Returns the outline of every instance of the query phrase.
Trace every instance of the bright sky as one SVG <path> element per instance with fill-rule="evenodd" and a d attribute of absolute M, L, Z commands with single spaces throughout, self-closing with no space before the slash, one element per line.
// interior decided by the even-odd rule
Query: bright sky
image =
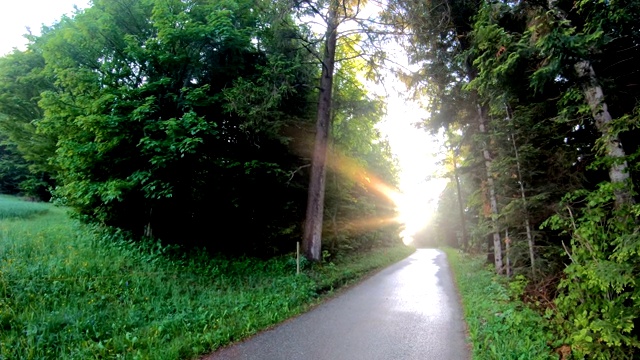
<path fill-rule="evenodd" d="M 427 177 L 436 172 L 436 160 L 433 155 L 438 151 L 438 145 L 436 140 L 423 131 L 415 128 L 414 124 L 421 121 L 426 115 L 416 104 L 403 100 L 402 93 L 407 90 L 398 81 L 390 80 L 385 85 L 388 102 L 386 120 L 378 127 L 389 139 L 392 149 L 400 161 L 401 169 L 401 182 L 400 187 L 403 194 L 398 204 L 402 220 L 406 223 L 407 235 L 415 232 L 425 225 L 435 210 L 438 196 L 447 182 L 441 179 L 426 181 Z M 11 52 L 13 48 L 23 49 L 27 41 L 23 36 L 30 27 L 32 34 L 39 34 L 42 24 L 49 25 L 60 19 L 63 14 L 72 14 L 75 5 L 81 8 L 88 6 L 89 0 L 0 0 L 0 56 Z"/>
<path fill-rule="evenodd" d="M 405 229 L 402 234 L 406 243 L 412 242 L 412 235 L 428 225 L 437 208 L 439 196 L 448 181 L 444 179 L 430 179 L 437 171 L 437 155 L 440 145 L 437 139 L 424 131 L 416 128 L 415 124 L 422 122 L 429 114 L 419 107 L 417 103 L 406 99 L 407 88 L 392 74 L 388 74 L 384 83 L 384 87 L 373 85 L 369 87 L 371 91 L 383 96 L 387 99 L 387 114 L 384 120 L 378 127 L 389 140 L 392 150 L 400 162 L 400 190 L 402 194 L 395 200 L 398 207 L 401 222 L 405 223 Z M 388 57 L 394 60 L 396 64 L 409 68 L 408 61 L 406 54 L 399 45 L 389 44 L 386 49 Z M 371 17 L 381 10 L 379 2 L 369 2 L 358 17 L 362 19 Z M 341 25 L 341 31 L 354 29 L 359 26 L 350 22 L 346 22 Z"/>
<path fill-rule="evenodd" d="M 14 47 L 23 48 L 27 41 L 23 36 L 27 31 L 28 26 L 34 34 L 40 34 L 40 29 L 42 24 L 49 25 L 60 19 L 63 14 L 72 14 L 75 5 L 81 8 L 87 6 L 89 0 L 0 0 L 0 56 L 11 52 Z"/>
<path fill-rule="evenodd" d="M 405 224 L 406 229 L 403 235 L 406 241 L 410 241 L 411 236 L 426 226 L 437 208 L 438 198 L 447 181 L 443 179 L 427 179 L 437 172 L 436 157 L 439 147 L 437 139 L 431 136 L 424 131 L 416 128 L 415 124 L 422 121 L 428 114 L 415 103 L 403 99 L 404 85 L 398 82 L 392 82 L 391 87 L 387 82 L 387 116 L 379 127 L 382 133 L 388 137 L 392 150 L 400 162 L 400 188 L 402 195 L 398 204 L 401 219 Z"/>

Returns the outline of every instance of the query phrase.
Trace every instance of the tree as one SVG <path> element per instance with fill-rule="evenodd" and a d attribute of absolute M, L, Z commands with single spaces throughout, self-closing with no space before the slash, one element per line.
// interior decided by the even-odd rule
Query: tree
<path fill-rule="evenodd" d="M 7 154 L 5 172 L 6 178 L 12 178 L 13 183 L 4 191 L 21 192 L 46 200 L 50 197 L 48 188 L 54 184 L 54 180 L 57 170 L 50 162 L 55 153 L 56 135 L 45 135 L 37 131 L 37 125 L 44 118 L 44 113 L 38 104 L 42 92 L 50 90 L 54 88 L 52 76 L 45 71 L 45 62 L 39 44 L 33 42 L 26 51 L 15 51 L 0 59 L 0 133 L 5 137 L 3 141 Z"/>
<path fill-rule="evenodd" d="M 189 245 L 248 252 L 267 251 L 285 247 L 297 233 L 303 187 L 298 181 L 288 182 L 289 174 L 303 162 L 288 146 L 289 140 L 283 129 L 292 124 L 306 124 L 312 106 L 306 105 L 312 90 L 308 83 L 316 71 L 308 63 L 307 54 L 296 42 L 297 28 L 285 19 L 271 23 L 273 12 L 266 3 L 255 1 L 203 2 L 122 0 L 94 2 L 93 6 L 55 25 L 40 41 L 48 73 L 55 74 L 55 87 L 42 93 L 40 103 L 45 118 L 38 123 L 38 132 L 58 138 L 53 163 L 58 169 L 56 196 L 86 219 L 129 230 L 138 235 L 149 235 Z M 237 230 L 240 241 L 219 241 L 201 238 L 195 235 L 241 218 L 248 225 Z"/>
<path fill-rule="evenodd" d="M 324 208 L 326 168 L 326 157 L 328 146 L 329 131 L 331 126 L 331 110 L 332 92 L 336 50 L 338 33 L 340 3 L 336 0 L 330 0 L 328 8 L 327 25 L 323 55 L 321 64 L 322 70 L 320 84 L 320 93 L 318 103 L 318 112 L 316 124 L 316 131 L 309 186 L 305 224 L 302 244 L 302 248 L 308 259 L 315 261 L 321 260 L 321 242 Z"/>
<path fill-rule="evenodd" d="M 584 1 L 573 4 L 559 2 L 541 3 L 499 3 L 485 4 L 477 17 L 473 35 L 478 76 L 471 85 L 490 103 L 494 127 L 497 131 L 495 139 L 499 190 L 506 205 L 502 209 L 503 223 L 511 228 L 524 209 L 531 217 L 531 224 L 543 224 L 549 243 L 556 247 L 538 255 L 556 263 L 566 262 L 550 268 L 565 272 L 558 286 L 557 313 L 562 320 L 561 332 L 577 354 L 591 358 L 631 358 L 638 347 L 632 329 L 638 316 L 633 299 L 638 290 L 628 281 L 636 276 L 638 265 L 630 253 L 637 245 L 637 224 L 629 214 L 633 207 L 633 166 L 629 159 L 638 159 L 635 155 L 627 156 L 627 149 L 638 150 L 634 142 L 627 142 L 624 151 L 620 140 L 637 134 L 637 127 L 628 122 L 637 119 L 634 108 L 638 98 L 637 91 L 628 91 L 631 79 L 624 76 L 628 69 L 617 68 L 618 61 L 603 54 L 626 53 L 633 59 L 638 59 L 635 47 L 628 48 L 638 35 L 631 19 L 638 14 L 638 3 L 630 2 L 623 7 L 618 3 L 597 3 Z M 509 178 L 512 174 L 528 186 L 526 203 L 515 200 L 518 189 Z M 557 171 L 553 172 L 540 166 L 546 159 L 558 159 L 552 164 Z M 546 208 L 554 208 L 558 213 L 545 221 Z M 616 99 L 627 99 L 630 103 L 617 104 Z M 517 81 L 522 74 L 526 75 L 526 81 Z M 601 71 L 609 76 L 595 78 Z"/>
<path fill-rule="evenodd" d="M 327 161 L 327 180 L 325 202 L 325 220 L 323 230 L 325 240 L 323 248 L 333 253 L 344 249 L 357 250 L 385 244 L 398 240 L 398 231 L 391 220 L 396 216 L 393 204 L 381 188 L 393 189 L 397 182 L 394 162 L 388 142 L 382 138 L 375 126 L 382 119 L 385 110 L 383 99 L 368 94 L 366 87 L 358 78 L 366 71 L 367 67 L 365 60 L 357 56 L 359 50 L 353 49 L 347 41 L 340 43 L 336 51 L 337 58 L 345 59 L 336 64 L 332 105 L 332 124 Z"/>
<path fill-rule="evenodd" d="M 596 127 L 601 134 L 607 156 L 614 160 L 609 169 L 609 175 L 611 182 L 620 186 L 615 190 L 616 202 L 616 206 L 621 207 L 627 205 L 633 201 L 632 196 L 632 185 L 628 170 L 628 166 L 625 157 L 625 152 L 618 133 L 611 131 L 612 117 L 608 109 L 608 107 L 603 91 L 591 62 L 589 54 L 581 54 L 582 58 L 573 65 L 582 88 L 584 98 L 589 108 Z M 556 0 L 549 0 L 549 8 L 554 15 L 558 18 L 560 24 L 569 29 L 573 27 L 565 12 L 558 5 Z M 580 10 L 588 10 L 586 4 L 581 4 Z M 592 40 L 587 38 L 583 40 L 587 46 Z M 595 37 L 600 36 L 596 32 Z"/>
<path fill-rule="evenodd" d="M 15 148 L 15 145 L 12 145 L 5 140 L 0 142 L 0 193 L 5 194 L 17 194 L 21 192 L 21 183 L 23 183 L 29 175 L 26 162 L 20 155 Z"/>
<path fill-rule="evenodd" d="M 319 93 L 313 86 L 322 69 L 314 63 L 315 45 L 307 41 L 312 33 L 307 26 L 295 24 L 291 6 L 255 0 L 205 1 L 126 0 L 94 1 L 91 6 L 47 28 L 41 37 L 32 37 L 29 50 L 0 59 L 0 116 L 5 128 L 0 129 L 0 137 L 9 136 L 6 150 L 13 154 L 15 148 L 29 162 L 31 154 L 43 154 L 29 166 L 34 170 L 44 168 L 55 180 L 55 200 L 72 208 L 81 220 L 122 229 L 137 237 L 151 237 L 188 246 L 205 247 L 213 251 L 267 255 L 290 250 L 301 235 L 311 147 L 308 139 Z M 370 98 L 356 79 L 364 67 L 355 57 L 340 67 L 339 106 L 321 111 L 344 121 L 339 147 L 351 154 L 339 156 L 362 165 L 359 175 L 393 178 L 393 165 L 388 145 L 372 127 L 382 114 L 381 100 Z M 345 178 L 340 168 L 330 170 L 340 177 L 338 189 L 331 189 L 329 196 L 337 204 L 354 203 L 353 211 L 339 210 L 342 224 L 356 223 L 357 215 L 388 216 L 390 207 L 360 181 Z M 385 243 L 378 228 L 364 228 L 359 233 L 347 226 L 339 228 L 337 238 L 346 239 L 334 249 L 348 251 Z M 235 232 L 234 239 L 216 239 L 217 228 Z M 345 38 L 345 51 L 351 51 L 356 40 Z M 10 160 L 11 170 L 19 170 L 20 163 Z M 231 229 L 229 224 L 244 223 L 243 227 Z"/>
<path fill-rule="evenodd" d="M 461 180 L 461 176 L 459 168 L 458 159 L 460 156 L 464 138 L 461 137 L 454 133 L 449 133 L 445 136 L 450 140 L 447 145 L 447 157 L 451 164 L 450 174 L 454 181 L 457 202 L 459 221 L 459 227 L 461 230 L 461 243 L 454 245 L 459 246 L 463 249 L 468 249 L 469 245 L 469 236 L 467 232 L 467 224 L 465 212 L 466 203 L 463 199 Z"/>
<path fill-rule="evenodd" d="M 302 246 L 307 258 L 313 261 L 319 261 L 321 257 L 322 229 L 323 222 L 327 155 L 331 125 L 332 99 L 334 69 L 336 61 L 336 49 L 339 43 L 338 39 L 350 44 L 351 47 L 355 47 L 353 40 L 361 40 L 357 37 L 349 38 L 353 31 L 340 37 L 339 26 L 343 23 L 351 20 L 358 24 L 367 35 L 370 41 L 376 38 L 371 27 L 365 24 L 371 20 L 358 19 L 358 15 L 366 2 L 359 0 L 352 1 L 340 0 L 331 0 L 318 2 L 302 1 L 295 4 L 304 14 L 321 18 L 326 28 L 324 37 L 322 41 L 322 56 L 318 56 L 322 72 L 320 80 L 318 107 L 314 148 L 312 158 L 307 207 Z M 369 56 L 373 59 L 380 56 L 380 52 L 374 52 Z M 364 56 L 364 52 L 360 52 L 352 56 L 359 57 Z M 372 65 L 375 60 L 371 60 Z"/>

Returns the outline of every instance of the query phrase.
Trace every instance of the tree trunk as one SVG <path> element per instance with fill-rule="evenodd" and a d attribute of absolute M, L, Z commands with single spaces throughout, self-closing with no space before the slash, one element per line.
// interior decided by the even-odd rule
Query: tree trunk
<path fill-rule="evenodd" d="M 514 136 L 512 134 L 512 141 L 514 149 L 517 167 L 518 181 L 519 181 L 521 197 L 523 202 L 525 227 L 528 244 L 530 260 L 532 274 L 535 278 L 535 257 L 534 240 L 532 234 L 529 217 L 527 205 L 527 201 L 526 194 L 523 183 L 521 172 L 521 168 L 519 160 L 519 156 Z"/>
<path fill-rule="evenodd" d="M 506 263 L 506 273 L 507 277 L 511 277 L 512 276 L 511 265 L 511 257 L 510 248 L 511 238 L 510 240 L 508 229 L 506 229 L 505 232 L 505 243 Z"/>
<path fill-rule="evenodd" d="M 485 165 L 487 177 L 487 184 L 489 192 L 489 197 L 491 212 L 491 218 L 493 239 L 494 255 L 494 261 L 496 273 L 501 274 L 503 273 L 502 249 L 498 223 L 498 215 L 499 217 L 494 181 L 491 172 L 491 166 L 492 160 L 488 149 L 490 145 L 486 141 L 483 147 L 483 156 L 485 160 Z M 485 124 L 485 112 L 480 105 L 477 105 L 479 128 L 481 134 L 487 135 L 487 130 Z"/>
<path fill-rule="evenodd" d="M 144 226 L 143 235 L 145 237 L 151 238 L 153 236 L 152 227 L 152 208 L 150 208 L 149 213 L 149 219 L 148 223 Z"/>
<path fill-rule="evenodd" d="M 619 137 L 617 134 L 610 134 L 609 128 L 612 118 L 608 110 L 608 106 L 604 99 L 603 91 L 597 80 L 594 70 L 589 60 L 583 60 L 574 65 L 575 69 L 579 77 L 584 81 L 583 86 L 583 90 L 585 98 L 589 106 L 597 128 L 606 142 L 606 152 L 614 161 L 609 170 L 609 174 L 611 182 L 625 184 L 622 188 L 615 190 L 615 203 L 617 207 L 631 203 L 632 199 L 630 186 L 631 182 L 627 162 L 623 160 L 626 155 Z"/>
<path fill-rule="evenodd" d="M 524 212 L 524 217 L 525 227 L 528 244 L 531 268 L 532 275 L 535 279 L 535 257 L 534 240 L 532 234 L 529 217 L 527 205 L 527 201 L 526 194 L 522 177 L 521 167 L 517 145 L 515 139 L 515 135 L 512 133 L 510 134 L 514 151 L 517 169 L 517 173 L 520 190 L 521 197 L 523 202 Z M 506 105 L 507 118 L 510 122 L 512 120 L 512 116 L 508 105 Z"/>
<path fill-rule="evenodd" d="M 466 228 L 466 224 L 464 212 L 464 206 L 461 192 L 461 188 L 460 181 L 457 171 L 457 167 L 456 156 L 458 155 L 456 151 L 454 151 L 453 158 L 453 166 L 454 168 L 453 175 L 455 179 L 457 192 L 457 198 L 459 206 L 459 211 L 460 221 L 462 233 L 462 248 L 466 251 L 468 248 L 468 237 Z"/>
<path fill-rule="evenodd" d="M 315 142 L 311 168 L 306 215 L 302 245 L 305 256 L 312 261 L 321 261 L 321 244 L 324 204 L 326 169 L 327 148 L 331 119 L 331 109 L 332 89 L 337 39 L 338 18 L 337 9 L 338 5 L 337 1 L 331 1 L 329 7 L 329 15 L 327 25 L 324 54 L 322 64 L 322 71 L 320 83 L 320 91 L 317 118 Z"/>
<path fill-rule="evenodd" d="M 606 152 L 614 161 L 609 170 L 610 181 L 615 184 L 623 184 L 621 187 L 615 190 L 615 204 L 617 208 L 633 202 L 632 193 L 632 185 L 628 169 L 628 165 L 626 161 L 622 160 L 626 155 L 619 137 L 617 134 L 610 134 L 609 128 L 612 118 L 609 112 L 602 88 L 599 83 L 592 65 L 590 61 L 585 59 L 574 64 L 574 68 L 578 76 L 583 82 L 583 94 L 594 118 L 596 127 L 606 142 Z M 560 19 L 570 24 L 564 11 L 557 6 L 557 0 L 548 0 L 549 8 L 554 10 Z"/>

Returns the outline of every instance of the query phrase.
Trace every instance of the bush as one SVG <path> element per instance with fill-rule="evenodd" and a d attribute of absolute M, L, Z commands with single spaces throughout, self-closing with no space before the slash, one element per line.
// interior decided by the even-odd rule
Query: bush
<path fill-rule="evenodd" d="M 566 269 L 559 288 L 557 321 L 577 356 L 592 359 L 636 359 L 640 348 L 636 326 L 640 320 L 640 289 L 635 280 L 640 273 L 640 228 L 637 223 L 640 205 L 635 204 L 617 208 L 613 205 L 617 189 L 614 184 L 604 182 L 594 191 L 577 191 L 563 198 L 563 206 L 570 211 L 552 217 L 544 224 L 555 230 L 562 230 L 571 237 Z"/>

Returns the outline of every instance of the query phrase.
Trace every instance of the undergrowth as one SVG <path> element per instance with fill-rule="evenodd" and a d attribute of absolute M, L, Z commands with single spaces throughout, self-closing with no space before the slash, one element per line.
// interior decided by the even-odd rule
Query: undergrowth
<path fill-rule="evenodd" d="M 453 249 L 445 249 L 461 296 L 466 322 L 468 326 L 470 341 L 472 345 L 473 360 L 529 360 L 559 359 L 548 345 L 553 339 L 546 320 L 539 314 L 522 303 L 519 299 L 526 284 L 524 279 L 517 279 L 508 285 L 503 279 L 497 277 L 491 270 L 486 267 L 484 258 L 464 255 Z"/>
<path fill-rule="evenodd" d="M 266 261 L 251 258 L 229 259 L 220 257 L 212 258 L 201 253 L 178 256 L 174 250 L 152 243 L 134 243 L 117 234 L 106 235 L 103 231 L 96 232 L 69 219 L 64 210 L 46 205 L 49 211 L 30 220 L 0 219 L 0 359 L 190 359 L 246 337 L 297 314 L 319 301 L 321 295 L 358 278 L 372 270 L 392 263 L 408 255 L 412 251 L 404 246 L 375 250 L 368 254 L 346 258 L 339 262 L 306 267 L 300 276 L 295 276 L 295 262 L 290 255 Z"/>

